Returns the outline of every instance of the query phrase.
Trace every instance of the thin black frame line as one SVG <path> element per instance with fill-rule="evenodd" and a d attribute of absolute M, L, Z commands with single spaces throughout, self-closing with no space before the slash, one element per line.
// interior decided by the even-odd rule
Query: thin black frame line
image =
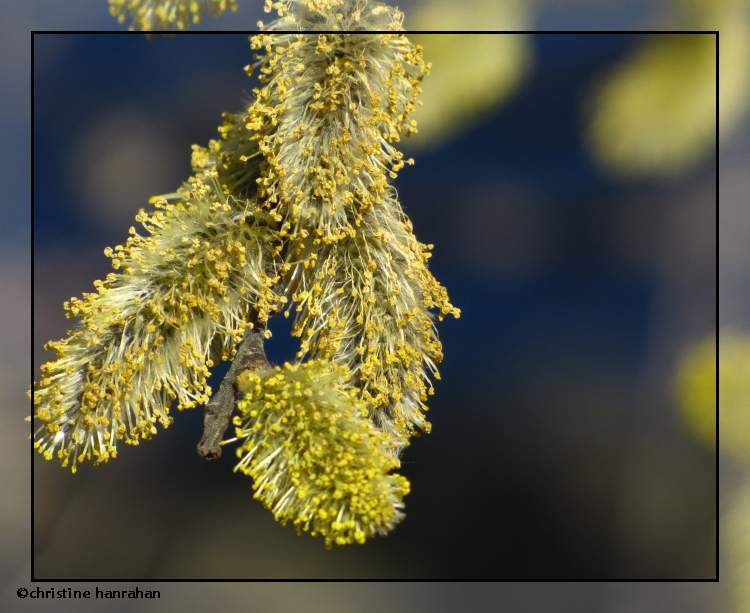
<path fill-rule="evenodd" d="M 720 581 L 720 556 L 719 552 L 720 534 L 720 438 L 719 380 L 719 335 L 720 325 L 719 302 L 719 288 L 720 276 L 719 251 L 720 167 L 720 111 L 719 107 L 720 101 L 719 93 L 720 87 L 720 34 L 717 30 L 715 37 L 716 105 L 715 144 L 715 160 L 716 238 L 716 326 L 715 345 L 716 372 L 715 387 L 716 391 L 715 416 L 715 457 L 716 507 L 715 548 L 716 580 Z"/>
<path fill-rule="evenodd" d="M 29 433 L 30 439 L 31 482 L 30 493 L 30 514 L 31 518 L 30 529 L 31 556 L 30 561 L 30 574 L 31 582 L 35 581 L 34 547 L 35 541 L 35 503 L 34 499 L 35 483 L 35 449 L 33 445 L 34 435 L 34 416 L 33 385 L 36 370 L 34 362 L 34 314 L 35 244 L 34 230 L 35 226 L 35 178 L 34 174 L 35 162 L 35 152 L 34 148 L 35 136 L 35 87 L 34 80 L 35 70 L 34 37 L 33 32 L 30 38 L 30 64 L 31 68 L 30 89 L 30 177 L 31 181 L 30 190 L 30 244 L 31 248 L 30 259 L 30 283 L 31 311 L 30 336 L 31 340 L 30 363 L 31 399 Z"/>
<path fill-rule="evenodd" d="M 716 366 L 715 493 L 716 514 L 715 525 L 716 540 L 715 549 L 716 576 L 712 578 L 658 578 L 526 579 L 522 580 L 506 579 L 499 582 L 530 583 L 598 583 L 602 582 L 623 583 L 719 583 L 720 553 L 720 500 L 719 405 L 719 210 L 720 206 L 719 107 L 720 92 L 719 65 L 720 30 L 680 31 L 622 30 L 593 31 L 589 30 L 533 30 L 528 31 L 404 31 L 399 33 L 442 34 L 548 34 L 571 35 L 668 34 L 711 34 L 715 35 L 716 55 L 715 106 L 716 122 L 715 149 L 716 213 Z M 83 35 L 90 34 L 146 35 L 151 34 L 189 35 L 244 34 L 260 33 L 260 31 L 155 31 L 149 32 L 94 30 L 30 30 L 31 72 L 30 84 L 31 106 L 30 155 L 31 184 L 30 195 L 31 282 L 30 286 L 32 303 L 31 316 L 31 412 L 33 416 L 33 385 L 35 370 L 33 354 L 34 330 L 35 220 L 35 184 L 34 163 L 35 115 L 34 108 L 35 80 L 34 36 L 44 34 Z M 30 447 L 31 470 L 30 523 L 31 549 L 30 582 L 35 583 L 204 583 L 248 583 L 305 582 L 316 583 L 339 582 L 413 582 L 424 583 L 458 581 L 481 584 L 487 580 L 467 579 L 462 580 L 450 579 L 279 579 L 274 578 L 258 579 L 210 579 L 206 578 L 180 579 L 40 579 L 35 576 L 34 517 L 34 497 L 35 457 L 33 443 Z M 379 31 L 331 31 L 336 34 L 349 33 L 356 34 L 379 33 Z M 306 33 L 319 34 L 324 32 L 275 31 L 271 34 L 294 33 Z M 33 442 L 33 417 L 30 423 L 30 434 Z M 392 30 L 380 33 L 393 34 Z"/>
<path fill-rule="evenodd" d="M 236 34 L 240 35 L 255 34 L 348 34 L 352 35 L 383 34 L 399 35 L 406 34 L 431 34 L 510 35 L 713 35 L 718 34 L 718 30 L 411 30 L 407 29 L 403 30 L 272 30 L 249 29 L 251 30 L 157 30 L 143 31 L 121 30 L 31 30 L 31 34 L 98 35 L 122 35 L 126 36 L 143 35 L 175 35 L 179 36 L 202 35 L 219 35 Z"/>
<path fill-rule="evenodd" d="M 180 579 L 176 578 L 148 579 L 95 579 L 47 579 L 39 578 L 32 581 L 36 583 L 67 584 L 90 583 L 150 584 L 161 583 L 333 583 L 478 583 L 506 583 L 523 584 L 556 583 L 574 584 L 579 583 L 717 583 L 714 578 L 642 579 L 633 578 L 615 579 L 598 578 L 592 579 L 510 579 L 497 581 L 493 580 L 450 578 L 437 578 L 433 579 L 417 578 L 346 578 L 342 579 L 288 578 L 240 579 L 235 578 L 221 579 L 197 578 Z"/>

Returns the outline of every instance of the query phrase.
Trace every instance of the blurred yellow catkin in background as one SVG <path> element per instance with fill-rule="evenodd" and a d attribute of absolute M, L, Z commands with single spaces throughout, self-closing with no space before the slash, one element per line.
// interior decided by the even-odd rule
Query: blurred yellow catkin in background
<path fill-rule="evenodd" d="M 675 175 L 709 155 L 715 144 L 716 41 L 712 34 L 678 35 L 646 36 L 634 53 L 628 57 L 616 71 L 606 74 L 591 98 L 588 140 L 594 155 L 610 170 L 625 177 Z M 746 61 L 750 53 L 750 21 L 748 0 L 676 0 L 670 29 L 720 29 L 720 133 L 725 136 L 735 130 L 747 109 L 750 74 Z"/>
<path fill-rule="evenodd" d="M 724 542 L 727 548 L 729 565 L 730 606 L 733 613 L 750 613 L 750 485 L 746 484 L 742 490 L 735 494 L 728 509 L 724 512 L 722 525 L 723 531 L 726 535 Z"/>
<path fill-rule="evenodd" d="M 738 489 L 722 496 L 721 538 L 727 561 L 731 612 L 750 613 L 750 479 L 746 471 L 750 466 L 750 335 L 725 331 L 720 334 L 719 358 L 720 448 L 722 454 L 731 456 L 744 473 Z M 715 337 L 710 337 L 688 349 L 679 364 L 676 380 L 676 388 L 679 409 L 686 425 L 696 438 L 711 448 L 715 443 L 716 382 L 716 362 Z"/>
<path fill-rule="evenodd" d="M 750 335 L 725 331 L 720 336 L 719 371 L 721 451 L 746 465 L 750 465 Z M 713 446 L 715 441 L 716 384 L 716 361 L 715 338 L 711 337 L 688 349 L 681 361 L 678 371 L 676 386 L 680 409 L 684 422 L 693 435 L 708 446 Z"/>
<path fill-rule="evenodd" d="M 420 132 L 410 139 L 411 145 L 421 147 L 435 146 L 477 123 L 485 113 L 493 109 L 517 89 L 530 63 L 529 37 L 524 35 L 426 34 L 410 36 L 413 41 L 423 46 L 425 59 L 432 63 L 430 77 L 423 82 L 423 95 L 424 105 L 415 112 Z M 498 1 L 494 0 L 468 0 L 461 2 L 446 0 L 432 0 L 416 3 L 409 15 L 406 25 L 408 30 L 479 30 L 484 29 L 515 30 L 527 28 L 530 17 L 530 3 L 519 0 Z"/>

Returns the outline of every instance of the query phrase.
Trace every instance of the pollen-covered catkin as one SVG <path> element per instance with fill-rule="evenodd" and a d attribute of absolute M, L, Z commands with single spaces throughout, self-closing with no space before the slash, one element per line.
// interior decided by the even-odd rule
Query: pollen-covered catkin
<path fill-rule="evenodd" d="M 246 126 L 262 155 L 258 189 L 258 200 L 280 224 L 280 237 L 288 243 L 281 268 L 282 282 L 295 312 L 294 333 L 302 339 L 299 359 L 320 357 L 344 364 L 351 370 L 376 424 L 395 435 L 394 449 L 400 450 L 414 431 L 428 429 L 422 411 L 442 354 L 431 311 L 436 310 L 439 316 L 460 314 L 428 269 L 429 247 L 419 243 L 390 183 L 405 164 L 411 164 L 396 147 L 401 137 L 417 130 L 409 114 L 415 109 L 422 79 L 429 69 L 419 49 L 400 31 L 403 16 L 398 10 L 378 2 L 346 0 L 318 0 L 266 3 L 278 11 L 281 17 L 267 26 L 269 33 L 252 37 L 252 46 L 264 53 L 255 57 L 261 83 L 246 114 Z M 273 30 L 360 30 L 393 32 L 385 34 L 276 34 Z"/>
<path fill-rule="evenodd" d="M 424 263 L 430 254 L 429 246 L 420 244 L 413 235 L 408 219 L 385 209 L 366 213 L 360 230 L 354 237 L 339 241 L 329 249 L 321 262 L 303 273 L 302 277 L 311 289 L 299 289 L 292 294 L 293 303 L 299 305 L 294 331 L 303 338 L 300 354 L 335 360 L 347 366 L 357 384 L 376 424 L 392 435 L 394 450 L 399 451 L 416 429 L 430 431 L 425 416 L 427 396 L 435 392 L 430 377 L 440 378 L 436 366 L 444 356 L 429 308 L 449 303 L 445 290 L 430 275 Z M 322 314 L 306 306 L 317 299 L 321 305 Z"/>
<path fill-rule="evenodd" d="M 193 175 L 177 192 L 154 199 L 154 210 L 137 214 L 145 235 L 132 228 L 126 244 L 104 250 L 115 270 L 91 292 L 65 303 L 67 312 L 79 322 L 63 340 L 48 345 L 58 356 L 43 366 L 33 392 L 37 425 L 33 444 L 48 459 L 56 458 L 74 471 L 86 459 L 98 464 L 116 456 L 118 441 L 136 444 L 171 422 L 170 407 L 187 408 L 209 401 L 208 375 L 216 360 L 230 358 L 248 326 L 265 324 L 276 312 L 294 313 L 293 334 L 301 339 L 296 362 L 242 373 L 237 381 L 239 400 L 234 421 L 239 460 L 234 470 L 250 476 L 255 494 L 281 522 L 323 538 L 326 546 L 358 543 L 391 530 L 403 516 L 403 497 L 410 491 L 407 479 L 393 472 L 401 465 L 398 456 L 415 432 L 430 430 L 423 413 L 443 354 L 434 320 L 459 313 L 427 266 L 432 247 L 419 242 L 391 184 L 407 161 L 396 144 L 417 129 L 410 115 L 418 103 L 421 80 L 428 71 L 420 50 L 401 31 L 402 15 L 397 9 L 369 0 L 286 0 L 266 2 L 266 10 L 276 10 L 280 17 L 250 43 L 259 54 L 247 72 L 259 71 L 260 82 L 246 111 L 224 115 L 218 138 L 192 150 Z M 121 20 L 131 17 L 134 28 L 186 27 L 204 13 L 236 8 L 233 0 L 110 0 L 111 11 Z"/>
<path fill-rule="evenodd" d="M 156 433 L 156 422 L 165 427 L 170 423 L 169 408 L 175 400 L 179 409 L 206 403 L 211 391 L 206 382 L 216 359 L 229 359 L 248 324 L 248 310 L 252 308 L 261 324 L 286 300 L 272 291 L 276 279 L 270 251 L 275 240 L 252 200 L 239 200 L 225 193 L 214 170 L 196 174 L 177 193 L 155 199 L 153 213 L 139 212 L 136 218 L 147 232 L 143 237 L 133 228 L 125 245 L 104 249 L 116 271 L 94 284 L 96 291 L 66 302 L 67 315 L 80 321 L 62 340 L 47 344 L 58 356 L 41 367 L 42 377 L 34 388 L 35 417 L 40 424 L 35 433 L 35 446 L 48 459 L 56 457 L 73 471 L 83 459 L 100 463 L 116 456 L 118 440 L 133 444 Z"/>
<path fill-rule="evenodd" d="M 204 13 L 216 16 L 228 10 L 237 11 L 237 5 L 236 0 L 109 0 L 110 12 L 120 23 L 130 20 L 130 29 L 142 30 L 146 31 L 150 30 L 174 28 L 182 30 L 187 28 L 192 24 L 199 23 Z"/>
<path fill-rule="evenodd" d="M 257 189 L 256 183 L 260 170 L 260 153 L 256 142 L 248 138 L 247 131 L 244 126 L 244 114 L 223 113 L 222 124 L 218 127 L 219 138 L 210 140 L 206 147 L 193 145 L 192 165 L 195 172 L 216 172 L 219 181 L 224 189 L 236 198 L 253 200 L 253 207 L 257 206 L 255 200 Z M 269 218 L 272 225 L 278 225 Z"/>
<path fill-rule="evenodd" d="M 262 372 L 245 371 L 238 379 L 237 386 L 240 393 L 239 414 L 234 420 L 237 438 L 243 442 L 236 452 L 240 460 L 234 469 L 250 476 L 255 494 L 282 524 L 291 523 L 298 529 L 323 538 L 326 546 L 362 543 L 373 535 L 387 533 L 402 517 L 402 499 L 410 490 L 406 478 L 390 472 L 399 467 L 399 462 L 389 451 L 388 435 L 378 430 L 368 417 L 367 407 L 349 382 L 346 368 L 329 362 L 315 360 L 299 364 L 289 364 Z"/>

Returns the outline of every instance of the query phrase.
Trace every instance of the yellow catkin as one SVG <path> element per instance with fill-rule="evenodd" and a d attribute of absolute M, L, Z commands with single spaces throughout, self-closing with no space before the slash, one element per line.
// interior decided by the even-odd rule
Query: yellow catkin
<path fill-rule="evenodd" d="M 391 184 L 407 161 L 395 145 L 417 128 L 410 115 L 416 106 L 422 78 L 429 71 L 419 49 L 401 33 L 402 14 L 394 8 L 369 0 L 299 0 L 266 4 L 280 14 L 268 30 L 385 30 L 388 34 L 261 34 L 250 39 L 252 48 L 266 51 L 254 62 L 261 79 L 247 110 L 224 116 L 218 138 L 192 150 L 193 175 L 177 192 L 153 199 L 154 210 L 136 215 L 145 233 L 132 228 L 126 244 L 105 249 L 115 271 L 94 284 L 96 291 L 68 301 L 66 310 L 79 324 L 62 340 L 48 345 L 58 356 L 41 367 L 41 377 L 34 387 L 37 426 L 34 444 L 43 455 L 73 469 L 84 459 L 99 463 L 116 456 L 118 440 L 136 444 L 170 423 L 170 405 L 185 409 L 209 401 L 207 379 L 216 359 L 229 359 L 250 322 L 262 326 L 285 305 L 295 316 L 293 332 L 302 340 L 296 363 L 240 375 L 237 383 L 240 397 L 234 422 L 239 448 L 236 470 L 251 476 L 255 494 L 281 522 L 322 537 L 327 546 L 357 543 L 391 530 L 403 516 L 403 497 L 410 491 L 407 479 L 392 472 L 401 465 L 397 457 L 413 433 L 430 427 L 423 415 L 442 354 L 434 319 L 460 314 L 426 266 L 433 246 L 420 244 Z M 233 2 L 144 2 L 111 0 L 114 15 L 134 18 L 134 27 L 185 27 L 207 9 L 212 13 L 235 7 Z"/>
<path fill-rule="evenodd" d="M 718 377 L 720 400 L 721 452 L 745 465 L 750 465 L 750 334 L 726 329 L 720 332 L 720 345 Z M 717 367 L 716 338 L 712 336 L 687 347 L 679 362 L 674 383 L 676 398 L 684 423 L 697 440 L 712 448 L 715 444 L 716 432 Z"/>
<path fill-rule="evenodd" d="M 261 82 L 245 115 L 245 125 L 262 156 L 258 186 L 258 199 L 280 226 L 280 235 L 286 243 L 281 268 L 282 280 L 295 312 L 293 333 L 301 338 L 300 358 L 329 358 L 350 368 L 375 422 L 399 440 L 395 447 L 400 449 L 414 432 L 429 428 L 423 414 L 442 353 L 432 316 L 460 315 L 426 265 L 432 247 L 419 243 L 390 183 L 406 164 L 412 164 L 396 146 L 402 137 L 417 131 L 410 115 L 417 106 L 421 80 L 429 70 L 420 49 L 401 33 L 402 13 L 376 1 L 320 0 L 313 2 L 268 2 L 267 9 L 275 8 L 281 17 L 267 26 L 268 32 L 251 38 L 252 47 L 263 52 L 253 66 Z M 275 34 L 279 30 L 381 30 L 388 34 Z"/>
<path fill-rule="evenodd" d="M 199 23 L 204 13 L 208 13 L 212 16 L 218 16 L 227 10 L 236 11 L 237 5 L 236 0 L 109 0 L 110 12 L 120 23 L 130 21 L 130 29 L 147 31 L 152 30 L 176 28 L 182 30 L 193 24 Z"/>
<path fill-rule="evenodd" d="M 63 340 L 47 344 L 58 356 L 41 367 L 41 377 L 33 389 L 38 424 L 34 444 L 47 460 L 55 457 L 75 471 L 79 462 L 90 459 L 98 464 L 116 456 L 118 440 L 133 444 L 156 433 L 156 423 L 166 427 L 171 422 L 170 405 L 188 409 L 208 401 L 211 391 L 206 382 L 215 360 L 229 358 L 247 326 L 248 309 L 254 308 L 262 325 L 285 299 L 271 290 L 277 280 L 269 252 L 275 243 L 252 201 L 239 200 L 225 193 L 214 171 L 200 171 L 177 192 L 154 200 L 154 212 L 141 211 L 136 217 L 146 231 L 144 236 L 132 228 L 126 244 L 104 250 L 116 271 L 94 284 L 95 290 L 65 303 L 67 315 L 79 321 Z"/>
<path fill-rule="evenodd" d="M 388 435 L 378 430 L 368 418 L 367 407 L 349 382 L 346 367 L 323 361 L 312 361 L 301 364 L 289 364 L 262 372 L 246 371 L 239 376 L 237 384 L 240 393 L 239 414 L 234 420 L 237 438 L 243 442 L 236 452 L 240 459 L 235 469 L 251 477 L 254 497 L 262 502 L 282 524 L 291 523 L 299 532 L 304 531 L 323 538 L 327 546 L 360 543 L 375 535 L 387 533 L 402 517 L 402 498 L 409 492 L 409 483 L 403 476 L 391 473 L 400 463 L 389 451 Z"/>
<path fill-rule="evenodd" d="M 716 147 L 716 66 L 717 40 L 711 34 L 651 35 L 614 71 L 603 78 L 591 99 L 591 122 L 586 136 L 592 151 L 605 167 L 624 178 L 634 179 L 652 176 L 674 176 L 700 162 Z M 750 3 L 746 0 L 675 0 L 675 20 L 680 29 L 718 29 L 721 33 L 719 61 L 720 85 L 719 110 L 721 135 L 728 135 L 736 129 L 745 115 L 750 101 L 750 73 L 745 64 L 750 51 Z"/>

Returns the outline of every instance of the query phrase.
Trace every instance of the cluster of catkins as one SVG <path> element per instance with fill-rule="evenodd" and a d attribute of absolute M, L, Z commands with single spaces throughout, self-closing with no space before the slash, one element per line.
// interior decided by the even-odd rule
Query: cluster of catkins
<path fill-rule="evenodd" d="M 392 7 L 367 0 L 298 0 L 266 4 L 280 15 L 251 40 L 255 61 L 246 71 L 258 74 L 259 83 L 245 112 L 225 115 L 219 138 L 193 150 L 193 176 L 175 193 L 152 199 L 153 211 L 137 213 L 145 235 L 132 228 L 126 244 L 105 250 L 115 269 L 90 292 L 65 304 L 68 314 L 80 322 L 63 340 L 48 345 L 58 356 L 43 366 L 33 394 L 38 424 L 34 444 L 47 459 L 57 458 L 73 470 L 86 459 L 100 464 L 116 456 L 118 441 L 135 444 L 170 424 L 169 407 L 191 408 L 208 402 L 210 368 L 219 360 L 232 359 L 235 346 L 249 327 L 262 328 L 277 312 L 294 318 L 293 334 L 301 340 L 295 363 L 240 374 L 236 383 L 240 398 L 234 420 L 239 461 L 235 469 L 250 476 L 255 494 L 281 522 L 323 537 L 326 545 L 359 542 L 389 531 L 401 517 L 408 481 L 392 471 L 399 467 L 399 455 L 414 434 L 430 429 L 424 415 L 442 353 L 434 319 L 460 314 L 426 266 L 432 247 L 417 241 L 391 182 L 407 161 L 397 147 L 401 137 L 417 130 L 411 119 L 428 65 L 401 30 L 402 14 Z M 319 31 L 379 31 L 388 33 L 315 34 Z M 114 7 L 154 4 L 147 2 L 112 2 Z"/>

